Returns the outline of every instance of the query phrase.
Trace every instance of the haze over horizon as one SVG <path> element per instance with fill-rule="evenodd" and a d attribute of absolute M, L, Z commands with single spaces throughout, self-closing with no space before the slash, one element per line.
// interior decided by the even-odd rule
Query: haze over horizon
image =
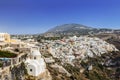
<path fill-rule="evenodd" d="M 7 32 L 11 34 L 29 34 L 42 33 L 58 25 L 60 25 L 68 23 L 73 23 L 82 24 L 88 26 L 90 26 L 96 28 L 105 28 L 120 29 L 120 4 L 120 0 L 18 0 L 1 0 L 0 3 L 0 32 Z"/>

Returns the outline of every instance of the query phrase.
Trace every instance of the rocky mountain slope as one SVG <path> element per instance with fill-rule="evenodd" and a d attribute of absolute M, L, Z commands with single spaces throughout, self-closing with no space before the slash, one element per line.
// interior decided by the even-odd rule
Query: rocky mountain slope
<path fill-rule="evenodd" d="M 78 34 L 84 35 L 92 33 L 95 33 L 107 31 L 112 31 L 112 29 L 100 29 L 94 28 L 87 26 L 79 24 L 71 23 L 73 24 L 65 24 L 58 26 L 55 27 L 47 31 L 45 34 L 53 35 L 57 34 L 62 35 L 80 35 Z"/>
<path fill-rule="evenodd" d="M 92 27 L 84 26 L 86 25 L 76 24 L 62 24 L 64 25 L 57 26 L 54 28 L 47 31 L 50 32 L 56 32 L 54 33 L 58 32 L 62 32 L 75 30 L 86 29 L 94 29 Z"/>

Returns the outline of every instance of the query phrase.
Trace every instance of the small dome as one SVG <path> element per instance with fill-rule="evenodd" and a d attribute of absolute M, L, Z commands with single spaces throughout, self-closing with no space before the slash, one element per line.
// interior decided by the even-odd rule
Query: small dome
<path fill-rule="evenodd" d="M 40 50 L 33 50 L 30 55 L 37 56 L 41 55 L 39 51 Z"/>

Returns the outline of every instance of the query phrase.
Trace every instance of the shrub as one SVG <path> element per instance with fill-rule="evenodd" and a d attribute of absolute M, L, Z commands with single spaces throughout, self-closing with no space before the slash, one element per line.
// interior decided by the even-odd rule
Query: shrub
<path fill-rule="evenodd" d="M 0 49 L 0 57 L 3 57 L 12 58 L 17 56 L 17 54 L 12 53 L 8 51 L 1 51 Z"/>

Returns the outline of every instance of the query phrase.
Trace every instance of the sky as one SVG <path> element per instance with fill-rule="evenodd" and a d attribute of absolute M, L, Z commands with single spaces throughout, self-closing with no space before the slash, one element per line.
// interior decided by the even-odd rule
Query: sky
<path fill-rule="evenodd" d="M 58 25 L 66 24 L 71 23 L 75 23 L 82 24 L 88 26 L 90 26 L 96 28 L 105 28 L 120 29 L 120 0 L 0 0 L 0 32 L 6 32 L 12 34 L 32 34 L 43 33 L 48 30 Z"/>

